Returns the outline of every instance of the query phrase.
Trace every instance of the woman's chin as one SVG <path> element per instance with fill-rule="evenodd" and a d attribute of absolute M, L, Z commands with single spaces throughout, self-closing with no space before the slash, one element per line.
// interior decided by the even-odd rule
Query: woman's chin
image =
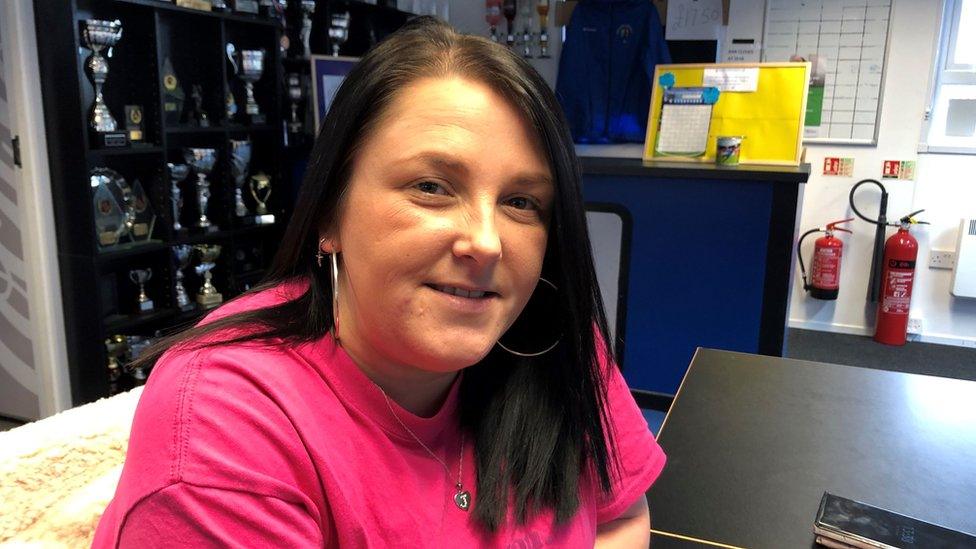
<path fill-rule="evenodd" d="M 436 346 L 428 347 L 425 369 L 429 369 L 443 372 L 458 371 L 471 366 L 479 362 L 490 352 L 494 342 L 487 341 L 460 342 L 456 341 L 449 343 L 443 342 Z"/>

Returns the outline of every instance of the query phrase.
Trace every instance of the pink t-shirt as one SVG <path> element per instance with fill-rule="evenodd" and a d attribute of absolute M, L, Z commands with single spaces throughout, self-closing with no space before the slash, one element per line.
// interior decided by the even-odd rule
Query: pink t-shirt
<path fill-rule="evenodd" d="M 302 346 L 249 343 L 192 351 L 168 352 L 155 366 L 137 408 L 123 472 L 116 494 L 99 523 L 93 547 L 219 546 L 224 547 L 447 547 L 592 547 L 598 524 L 616 518 L 645 492 L 661 471 L 666 461 L 616 367 L 610 369 L 608 402 L 622 471 L 610 498 L 604 498 L 597 483 L 585 478 L 581 485 L 581 507 L 570 521 L 556 528 L 548 512 L 520 526 L 512 519 L 491 537 L 481 531 L 470 512 L 459 510 L 452 501 L 460 442 L 457 381 L 438 414 L 423 419 L 392 403 L 397 416 L 452 469 L 451 476 L 393 418 L 382 394 L 328 336 Z M 239 299 L 222 307 L 216 315 L 275 304 L 302 289 L 290 284 Z M 463 485 L 477 502 L 473 446 L 468 440 L 464 448 Z"/>

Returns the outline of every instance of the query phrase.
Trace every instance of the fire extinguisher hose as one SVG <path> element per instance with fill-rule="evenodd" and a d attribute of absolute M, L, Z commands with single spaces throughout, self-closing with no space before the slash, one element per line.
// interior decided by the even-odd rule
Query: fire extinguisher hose
<path fill-rule="evenodd" d="M 851 189 L 849 196 L 849 201 L 851 209 L 859 218 L 876 226 L 874 245 L 871 267 L 871 275 L 868 286 L 868 302 L 874 302 L 878 301 L 881 289 L 882 261 L 884 250 L 886 228 L 888 224 L 886 216 L 888 199 L 888 194 L 885 188 L 879 181 L 872 179 L 864 179 L 855 184 Z M 879 216 L 876 220 L 868 218 L 857 209 L 854 199 L 854 195 L 860 186 L 868 183 L 876 185 L 881 189 L 881 198 L 879 206 Z"/>
<path fill-rule="evenodd" d="M 826 232 L 820 228 L 816 228 L 807 231 L 799 238 L 797 246 L 797 257 L 799 261 L 803 283 L 803 288 L 805 291 L 809 291 L 810 287 L 807 277 L 801 249 L 803 241 L 809 235 L 820 232 Z"/>

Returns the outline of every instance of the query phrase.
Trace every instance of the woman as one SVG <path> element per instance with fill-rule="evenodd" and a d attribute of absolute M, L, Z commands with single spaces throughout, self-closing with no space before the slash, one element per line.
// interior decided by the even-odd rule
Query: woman
<path fill-rule="evenodd" d="M 460 35 L 432 18 L 417 18 L 365 56 L 345 80 L 321 129 L 295 212 L 265 284 L 215 311 L 200 326 L 161 344 L 143 360 L 156 363 L 137 410 L 124 471 L 114 499 L 99 525 L 94 546 L 283 546 L 402 547 L 479 546 L 512 547 L 619 545 L 647 547 L 650 525 L 644 493 L 665 463 L 620 375 L 607 358 L 607 331 L 592 263 L 572 145 L 555 98 L 541 78 L 518 56 L 484 39 Z"/>

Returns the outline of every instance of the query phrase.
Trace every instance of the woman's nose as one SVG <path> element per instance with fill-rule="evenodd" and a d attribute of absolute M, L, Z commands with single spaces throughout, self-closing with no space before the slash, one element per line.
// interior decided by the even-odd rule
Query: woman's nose
<path fill-rule="evenodd" d="M 455 256 L 471 258 L 480 265 L 488 265 L 498 261 L 501 257 L 502 253 L 501 241 L 493 207 L 479 207 L 477 211 L 465 216 L 461 222 L 462 227 L 454 246 Z"/>

